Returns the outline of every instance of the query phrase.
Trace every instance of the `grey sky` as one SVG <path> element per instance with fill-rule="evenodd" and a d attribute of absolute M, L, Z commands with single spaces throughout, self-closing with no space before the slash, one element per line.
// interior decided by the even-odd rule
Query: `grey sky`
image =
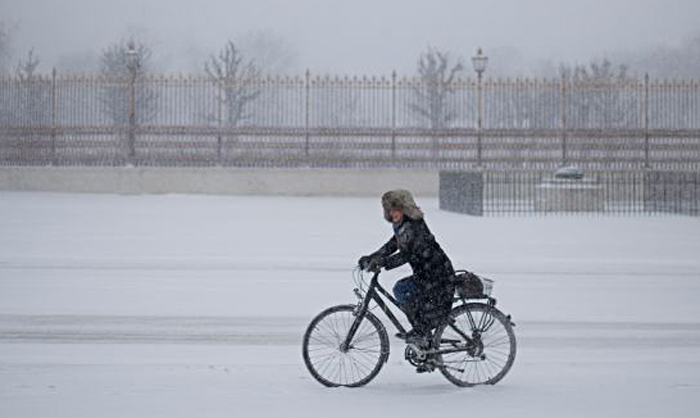
<path fill-rule="evenodd" d="M 145 28 L 159 62 L 163 68 L 189 70 L 197 68 L 202 58 L 220 48 L 227 38 L 235 38 L 252 31 L 266 31 L 284 39 L 298 51 L 297 63 L 300 70 L 306 67 L 318 72 L 367 73 L 389 73 L 393 67 L 405 72 L 413 70 L 416 54 L 429 45 L 444 47 L 461 56 L 470 56 L 477 46 L 504 56 L 520 55 L 520 61 L 551 60 L 581 61 L 615 51 L 676 44 L 691 33 L 700 31 L 700 0 L 509 0 L 488 1 L 444 0 L 344 0 L 146 0 L 142 1 L 68 0 L 0 0 L 0 19 L 19 25 L 14 42 L 15 57 L 33 46 L 47 68 L 68 57 L 88 57 L 110 43 L 124 37 L 129 28 Z"/>

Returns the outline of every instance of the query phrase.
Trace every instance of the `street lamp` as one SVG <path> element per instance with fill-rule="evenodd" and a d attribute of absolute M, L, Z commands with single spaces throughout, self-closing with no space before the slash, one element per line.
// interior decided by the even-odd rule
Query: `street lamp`
<path fill-rule="evenodd" d="M 473 68 L 477 74 L 478 86 L 477 84 L 478 92 L 478 107 L 477 130 L 477 165 L 482 166 L 482 125 L 483 105 L 482 82 L 482 78 L 487 66 L 488 61 L 488 57 L 484 55 L 481 46 L 477 50 L 476 55 L 472 57 Z"/>
<path fill-rule="evenodd" d="M 136 109 L 135 86 L 137 74 L 140 65 L 138 52 L 136 49 L 134 40 L 130 40 L 127 45 L 127 48 L 125 52 L 126 58 L 126 65 L 130 75 L 130 103 L 129 126 L 128 156 L 131 163 L 135 160 L 135 139 L 136 117 Z"/>

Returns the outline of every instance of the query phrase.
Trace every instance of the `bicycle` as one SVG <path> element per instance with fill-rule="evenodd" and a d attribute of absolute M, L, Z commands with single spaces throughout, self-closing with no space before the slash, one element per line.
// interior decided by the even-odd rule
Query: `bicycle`
<path fill-rule="evenodd" d="M 497 383 L 506 375 L 512 366 L 516 355 L 516 341 L 510 314 L 506 315 L 496 308 L 496 299 L 491 297 L 493 281 L 459 269 L 453 279 L 456 289 L 450 314 L 431 334 L 427 344 L 407 343 L 404 352 L 405 359 L 413 366 L 429 372 L 438 370 L 453 384 L 462 387 Z M 362 271 L 357 268 L 352 272 L 356 285 L 354 292 L 358 299 L 356 304 L 339 305 L 324 310 L 311 321 L 303 337 L 302 352 L 305 365 L 313 377 L 320 383 L 328 387 L 359 387 L 368 383 L 377 376 L 389 357 L 390 347 L 388 334 L 382 322 L 372 313 L 371 302 L 376 303 L 397 329 L 400 335 L 406 335 L 405 329 L 382 298 L 380 294 L 398 308 L 398 302 L 378 283 L 379 270 L 375 271 L 368 285 Z"/>

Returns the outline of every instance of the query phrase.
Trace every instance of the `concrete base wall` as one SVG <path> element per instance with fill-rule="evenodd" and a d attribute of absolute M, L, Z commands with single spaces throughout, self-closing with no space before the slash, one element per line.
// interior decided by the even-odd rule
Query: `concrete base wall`
<path fill-rule="evenodd" d="M 407 188 L 417 196 L 438 197 L 439 172 L 431 170 L 383 169 L 247 169 L 221 168 L 165 168 L 131 167 L 110 168 L 100 167 L 0 167 L 0 190 L 137 194 L 177 193 L 190 194 L 275 195 L 326 196 L 377 196 L 390 189 Z"/>

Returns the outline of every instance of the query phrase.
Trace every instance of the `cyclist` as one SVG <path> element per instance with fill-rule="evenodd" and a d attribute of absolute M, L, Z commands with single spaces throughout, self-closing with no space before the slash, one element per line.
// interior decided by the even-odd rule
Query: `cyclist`
<path fill-rule="evenodd" d="M 393 225 L 394 234 L 391 239 L 378 250 L 371 254 L 361 257 L 358 262 L 360 268 L 375 271 L 382 268 L 390 270 L 409 262 L 414 274 L 400 280 L 393 286 L 393 292 L 400 308 L 405 312 L 413 328 L 406 335 L 396 334 L 410 343 L 427 344 L 431 332 L 449 313 L 453 301 L 454 287 L 450 279 L 454 274 L 452 263 L 435 239 L 424 220 L 423 212 L 416 204 L 410 192 L 401 189 L 385 192 L 381 200 L 385 219 Z"/>

